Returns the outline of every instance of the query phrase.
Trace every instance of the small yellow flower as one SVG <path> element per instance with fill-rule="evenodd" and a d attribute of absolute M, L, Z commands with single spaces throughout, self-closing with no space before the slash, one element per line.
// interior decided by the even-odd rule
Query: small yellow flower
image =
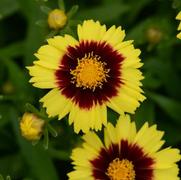
<path fill-rule="evenodd" d="M 181 30 L 181 10 L 178 15 L 176 17 L 177 20 L 180 20 L 180 23 L 177 30 Z M 177 38 L 181 39 L 181 31 L 177 36 Z"/>
<path fill-rule="evenodd" d="M 41 136 L 44 124 L 44 120 L 43 120 L 39 118 L 35 115 L 32 113 L 24 113 L 24 114 L 20 122 L 20 128 L 22 136 L 28 140 L 39 140 Z"/>
<path fill-rule="evenodd" d="M 57 9 L 55 9 L 51 11 L 48 16 L 48 23 L 49 27 L 53 29 L 57 29 L 61 28 L 65 25 L 67 21 L 67 17 L 63 10 Z"/>
<path fill-rule="evenodd" d="M 165 141 L 162 139 L 164 132 L 157 130 L 157 125 L 149 126 L 147 122 L 137 131 L 135 122 L 131 122 L 129 115 L 121 115 L 115 127 L 109 122 L 107 126 L 104 130 L 104 142 L 99 138 L 96 133 L 90 131 L 86 134 L 83 137 L 84 142 L 81 147 L 75 148 L 72 153 L 71 158 L 73 160 L 74 170 L 68 174 L 69 180 L 108 180 L 106 179 L 113 180 L 178 180 L 181 178 L 178 177 L 179 169 L 176 163 L 180 161 L 181 157 L 179 149 L 169 147 L 161 149 Z"/>

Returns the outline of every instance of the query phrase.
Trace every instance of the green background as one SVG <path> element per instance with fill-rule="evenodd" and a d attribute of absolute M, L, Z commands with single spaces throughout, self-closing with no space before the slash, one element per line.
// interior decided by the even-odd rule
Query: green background
<path fill-rule="evenodd" d="M 80 144 L 80 136 L 73 133 L 73 128 L 68 125 L 67 120 L 55 121 L 51 123 L 58 133 L 56 138 L 49 136 L 49 147 L 47 151 L 43 147 L 43 140 L 34 146 L 22 138 L 19 131 L 19 120 L 25 110 L 25 105 L 27 102 L 32 104 L 39 109 L 40 105 L 38 101 L 47 91 L 42 91 L 33 87 L 28 83 L 29 77 L 28 72 L 25 68 L 26 65 L 31 65 L 35 58 L 33 55 L 41 45 L 45 43 L 45 39 L 56 33 L 48 28 L 46 22 L 48 7 L 53 9 L 58 7 L 58 2 L 55 0 L 44 1 L 38 0 L 0 0 L 0 172 L 5 178 L 8 174 L 13 179 L 53 180 L 62 179 L 67 179 L 66 175 L 72 168 L 69 157 L 72 148 Z M 167 146 L 179 147 L 181 143 L 181 40 L 176 39 L 177 29 L 179 22 L 174 19 L 181 8 L 181 0 L 141 0 L 137 1 L 133 0 L 66 0 L 65 5 L 67 13 L 74 4 L 79 5 L 79 9 L 76 14 L 73 14 L 76 7 L 73 8 L 71 19 L 66 27 L 59 32 L 60 34 L 67 33 L 74 35 L 76 31 L 76 23 L 86 19 L 94 19 L 106 24 L 109 28 L 112 25 L 122 26 L 126 31 L 126 40 L 133 39 L 136 47 L 142 49 L 141 58 L 144 63 L 142 70 L 145 77 L 143 81 L 143 87 L 147 98 L 144 102 L 132 117 L 136 122 L 139 128 L 147 120 L 150 124 L 157 123 L 160 130 L 164 130 L 165 134 L 164 138 Z M 109 121 L 115 122 L 118 115 L 109 110 Z"/>

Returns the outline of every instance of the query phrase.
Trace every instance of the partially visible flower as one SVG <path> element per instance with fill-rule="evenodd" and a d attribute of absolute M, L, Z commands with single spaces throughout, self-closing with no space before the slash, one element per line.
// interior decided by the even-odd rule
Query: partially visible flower
<path fill-rule="evenodd" d="M 24 113 L 24 114 L 20 122 L 20 128 L 22 136 L 28 140 L 32 140 L 31 141 L 35 140 L 39 140 L 42 134 L 44 124 L 44 120 L 41 119 L 36 116 L 35 114 L 31 113 Z"/>
<path fill-rule="evenodd" d="M 48 24 L 50 28 L 55 29 L 59 29 L 65 26 L 65 25 L 67 21 L 67 17 L 64 11 L 59 9 L 55 9 L 51 11 L 50 10 L 48 17 Z"/>
<path fill-rule="evenodd" d="M 178 15 L 176 17 L 177 20 L 180 20 L 180 22 L 178 28 L 179 32 L 181 30 L 181 10 Z M 177 38 L 181 39 L 181 31 L 177 36 Z"/>
<path fill-rule="evenodd" d="M 164 142 L 162 139 L 163 133 L 162 131 L 158 131 L 156 125 L 149 127 L 147 122 L 141 128 L 137 133 L 135 122 L 131 122 L 129 115 L 122 115 L 118 121 L 115 127 L 109 123 L 104 132 L 104 144 L 101 140 L 94 132 L 90 132 L 83 136 L 84 142 L 82 146 L 73 150 L 71 157 L 73 161 L 72 163 L 74 166 L 74 170 L 68 174 L 69 180 L 109 180 L 107 179 L 114 180 L 179 180 L 178 173 L 179 171 L 177 163 L 181 158 L 179 150 L 174 148 L 169 147 L 161 150 L 160 149 Z"/>
<path fill-rule="evenodd" d="M 57 118 L 61 119 L 69 113 L 69 124 L 74 123 L 74 130 L 77 134 L 81 130 L 86 133 L 91 129 L 100 130 L 103 124 L 107 126 L 107 106 L 120 114 L 124 112 L 134 113 L 136 109 L 145 98 L 142 94 L 143 93 L 141 80 L 143 79 L 142 72 L 138 69 L 143 65 L 139 57 L 141 52 L 139 49 L 135 49 L 132 43 L 134 41 L 122 41 L 125 37 L 125 32 L 119 27 L 112 26 L 107 30 L 105 25 L 101 25 L 100 22 L 91 20 L 85 20 L 82 25 L 78 25 L 77 31 L 79 40 L 74 39 L 73 37 L 68 35 L 62 36 L 55 36 L 54 38 L 48 39 L 48 44 L 41 47 L 35 55 L 38 59 L 32 67 L 28 67 L 31 77 L 30 82 L 36 87 L 46 89 L 50 89 L 52 90 L 40 100 L 47 109 L 47 114 L 50 116 L 60 116 Z"/>

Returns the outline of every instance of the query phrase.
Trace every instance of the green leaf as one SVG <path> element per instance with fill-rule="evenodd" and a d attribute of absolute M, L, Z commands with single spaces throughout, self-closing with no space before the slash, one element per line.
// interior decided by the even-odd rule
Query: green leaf
<path fill-rule="evenodd" d="M 181 142 L 180 129 L 180 127 L 174 124 L 169 122 L 164 118 L 161 120 L 157 120 L 158 128 L 159 130 L 163 130 L 165 132 L 164 139 L 166 140 L 166 144 L 170 146 L 171 145 L 175 145 Z"/>
<path fill-rule="evenodd" d="M 44 136 L 43 145 L 46 151 L 48 149 L 49 141 L 49 136 L 48 129 L 46 127 L 44 131 Z"/>
<path fill-rule="evenodd" d="M 172 7 L 179 10 L 181 7 L 181 1 L 179 0 L 173 0 Z"/>
<path fill-rule="evenodd" d="M 12 153 L 12 154 L 5 155 L 0 157 L 0 164 L 2 165 L 3 163 L 3 167 L 1 165 L 0 167 L 0 172 L 3 172 L 4 176 L 4 180 L 5 178 L 6 180 L 8 179 L 8 176 L 6 176 L 4 175 L 8 175 L 7 174 L 13 176 L 11 175 L 16 175 L 21 172 L 23 165 L 23 160 L 20 154 L 16 153 Z M 9 177 L 10 178 L 10 176 Z"/>
<path fill-rule="evenodd" d="M 46 39 L 52 38 L 54 36 L 59 32 L 56 30 L 51 30 L 47 36 L 46 35 Z"/>
<path fill-rule="evenodd" d="M 8 105 L 3 105 L 5 104 L 0 103 L 0 129 L 6 125 L 8 122 L 9 124 L 9 117 L 7 115 L 7 111 Z"/>
<path fill-rule="evenodd" d="M 37 20 L 35 24 L 41 27 L 45 27 L 43 28 L 47 27 L 47 21 L 43 20 L 38 20 L 38 22 Z"/>
<path fill-rule="evenodd" d="M 119 3 L 115 3 L 111 2 L 113 3 L 107 5 L 101 6 L 99 6 L 92 8 L 81 10 L 78 13 L 76 17 L 81 20 L 90 19 L 98 20 L 102 22 L 106 22 L 114 20 L 119 18 L 119 16 L 123 14 L 129 10 L 129 6 L 128 6 L 124 4 Z M 112 12 L 114 13 L 111 13 Z"/>
<path fill-rule="evenodd" d="M 143 87 L 151 89 L 156 89 L 160 87 L 161 87 L 162 83 L 160 79 L 157 77 L 155 77 L 153 73 L 149 71 L 146 71 L 144 74 L 145 78 L 142 80 L 143 86 Z"/>
<path fill-rule="evenodd" d="M 72 8 L 68 11 L 67 15 L 68 19 L 71 19 L 77 12 L 79 8 L 79 6 L 77 5 L 76 5 L 72 6 Z"/>
<path fill-rule="evenodd" d="M 152 92 L 148 92 L 147 95 L 160 106 L 161 109 L 166 113 L 177 123 L 181 124 L 180 114 L 181 112 L 181 102 L 178 101 L 170 98 L 168 97 L 163 96 Z"/>
<path fill-rule="evenodd" d="M 41 11 L 48 15 L 50 13 L 51 9 L 48 7 L 44 5 L 40 6 Z"/>
<path fill-rule="evenodd" d="M 52 125 L 48 124 L 47 126 L 48 130 L 51 134 L 53 137 L 57 137 L 58 136 L 57 132 L 53 127 Z"/>
<path fill-rule="evenodd" d="M 1 0 L 0 3 L 0 20 L 1 20 L 10 15 L 14 13 L 19 9 L 19 5 L 17 1 L 15 0 Z"/>
<path fill-rule="evenodd" d="M 28 103 L 26 103 L 25 108 L 26 106 L 26 110 L 33 113 L 38 114 L 40 113 L 39 110 L 36 109 L 32 104 Z"/>
<path fill-rule="evenodd" d="M 4 179 L 2 175 L 0 175 L 0 180 L 4 180 Z"/>
<path fill-rule="evenodd" d="M 25 43 L 24 45 L 24 42 L 20 41 L 21 42 L 17 42 L 12 44 L 8 46 L 6 46 L 0 49 L 0 57 L 3 58 L 9 58 L 21 56 L 23 55 L 24 47 Z"/>
<path fill-rule="evenodd" d="M 58 0 L 58 5 L 59 9 L 63 10 L 64 11 L 65 11 L 65 7 L 64 0 Z"/>
<path fill-rule="evenodd" d="M 6 180 L 11 180 L 11 178 L 12 177 L 8 176 L 7 175 Z"/>
<path fill-rule="evenodd" d="M 7 59 L 3 59 L 2 64 L 3 62 L 8 71 L 8 76 L 11 82 L 15 87 L 16 88 L 16 92 L 18 96 L 17 98 L 24 99 L 25 97 L 27 101 L 31 101 L 32 100 L 31 93 L 32 93 L 31 90 L 30 84 L 28 84 L 28 80 L 26 76 L 25 76 L 23 71 L 20 68 L 17 63 L 16 64 L 13 60 L 6 58 Z"/>

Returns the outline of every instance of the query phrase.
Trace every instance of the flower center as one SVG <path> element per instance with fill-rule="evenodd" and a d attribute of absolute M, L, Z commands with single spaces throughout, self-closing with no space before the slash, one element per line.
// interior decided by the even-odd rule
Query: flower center
<path fill-rule="evenodd" d="M 84 89 L 88 88 L 93 90 L 94 91 L 96 87 L 102 88 L 103 82 L 107 82 L 106 77 L 108 77 L 108 75 L 109 69 L 108 69 L 105 68 L 106 64 L 107 63 L 99 61 L 100 57 L 91 53 L 87 54 L 82 59 L 78 59 L 78 63 L 77 67 L 73 70 L 72 70 L 69 72 L 73 75 L 72 79 L 72 83 L 76 84 L 76 87 L 81 87 Z"/>
<path fill-rule="evenodd" d="M 124 159 L 120 161 L 119 158 L 114 159 L 111 163 L 110 163 L 108 168 L 106 174 L 110 179 L 111 180 L 135 180 L 135 174 L 134 167 L 132 163 L 133 162 L 131 162 L 126 159 Z"/>

